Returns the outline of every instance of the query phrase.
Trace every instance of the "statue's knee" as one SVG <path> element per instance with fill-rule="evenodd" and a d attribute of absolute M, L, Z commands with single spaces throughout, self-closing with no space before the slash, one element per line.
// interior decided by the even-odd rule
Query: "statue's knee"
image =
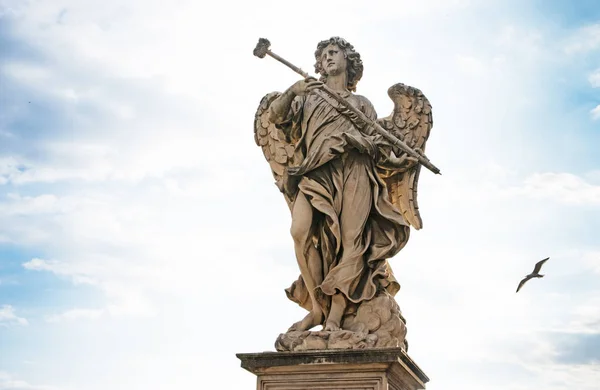
<path fill-rule="evenodd" d="M 295 243 L 301 243 L 305 241 L 308 235 L 308 230 L 304 225 L 296 223 L 293 223 L 290 229 L 290 232 L 293 239 Z"/>

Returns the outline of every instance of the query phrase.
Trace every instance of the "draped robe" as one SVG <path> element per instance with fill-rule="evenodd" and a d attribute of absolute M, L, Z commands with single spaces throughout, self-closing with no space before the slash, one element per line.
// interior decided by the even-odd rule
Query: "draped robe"
<path fill-rule="evenodd" d="M 349 118 L 329 103 L 331 98 L 312 93 L 306 96 L 295 98 L 285 121 L 278 126 L 296 145 L 295 165 L 287 168 L 288 183 L 286 187 L 292 198 L 299 191 L 304 194 L 314 211 L 310 237 L 304 244 L 304 254 L 310 245 L 315 246 L 320 254 L 323 271 L 323 280 L 316 290 L 317 299 L 324 312 L 328 313 L 332 295 L 340 291 L 350 303 L 349 308 L 356 307 L 363 301 L 372 299 L 383 288 L 394 297 L 400 287 L 393 274 L 387 260 L 395 255 L 406 245 L 410 231 L 400 212 L 389 201 L 386 187 L 378 172 L 378 163 L 381 159 L 381 145 L 385 144 L 381 137 L 370 132 L 365 135 L 359 131 Z M 301 275 L 286 291 L 288 298 L 310 311 L 312 304 Z M 346 98 L 372 120 L 377 120 L 377 115 L 369 100 L 359 95 L 351 95 Z"/>

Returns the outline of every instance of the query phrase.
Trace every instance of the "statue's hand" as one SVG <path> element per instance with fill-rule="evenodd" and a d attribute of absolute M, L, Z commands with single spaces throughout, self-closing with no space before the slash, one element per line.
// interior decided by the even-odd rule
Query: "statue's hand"
<path fill-rule="evenodd" d="M 400 157 L 390 156 L 387 158 L 386 165 L 388 167 L 396 169 L 400 171 L 405 171 L 409 169 L 418 163 L 418 159 L 414 157 L 405 154 Z"/>
<path fill-rule="evenodd" d="M 294 94 L 298 96 L 302 96 L 306 95 L 316 88 L 321 88 L 324 84 L 320 81 L 319 81 L 312 77 L 309 77 L 304 80 L 300 80 L 292 85 L 290 89 Z"/>

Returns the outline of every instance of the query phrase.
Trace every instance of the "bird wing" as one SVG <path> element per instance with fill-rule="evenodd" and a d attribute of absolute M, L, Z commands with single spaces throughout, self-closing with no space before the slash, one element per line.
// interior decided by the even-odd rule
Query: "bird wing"
<path fill-rule="evenodd" d="M 533 272 L 534 274 L 538 274 L 540 271 L 542 266 L 549 258 L 549 257 L 542 260 L 537 263 L 536 264 Z"/>
<path fill-rule="evenodd" d="M 520 292 L 519 291 L 526 282 L 532 278 L 529 276 L 526 277 L 520 281 L 520 282 L 516 291 L 516 292 Z"/>

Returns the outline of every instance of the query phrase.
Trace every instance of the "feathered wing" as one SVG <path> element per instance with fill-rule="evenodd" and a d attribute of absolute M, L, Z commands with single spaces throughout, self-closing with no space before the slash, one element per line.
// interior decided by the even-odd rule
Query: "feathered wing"
<path fill-rule="evenodd" d="M 518 293 L 522 287 L 527 281 L 531 279 L 530 277 L 525 277 L 525 278 L 521 280 L 516 291 Z"/>
<path fill-rule="evenodd" d="M 272 102 L 280 96 L 280 92 L 273 92 L 264 96 L 259 105 L 255 115 L 254 130 L 254 135 L 256 144 L 261 147 L 264 155 L 270 166 L 276 184 L 279 189 L 284 195 L 286 201 L 291 208 L 294 194 L 289 188 L 289 183 L 290 179 L 287 174 L 286 168 L 290 165 L 294 157 L 295 149 L 294 145 L 288 138 L 282 130 L 269 120 L 269 107 Z"/>
<path fill-rule="evenodd" d="M 550 258 L 548 257 L 536 263 L 536 264 L 533 271 L 534 274 L 539 274 L 540 270 L 541 272 L 542 265 Z"/>
<path fill-rule="evenodd" d="M 397 83 L 388 89 L 388 94 L 394 103 L 394 109 L 390 116 L 376 120 L 381 126 L 403 141 L 410 147 L 425 152 L 425 145 L 433 125 L 431 104 L 420 90 L 401 83 Z M 391 202 L 396 206 L 403 215 L 406 222 L 418 230 L 422 228 L 422 222 L 417 201 L 417 188 L 421 165 L 417 164 L 405 172 L 393 173 L 388 172 L 381 176 L 386 183 Z"/>

